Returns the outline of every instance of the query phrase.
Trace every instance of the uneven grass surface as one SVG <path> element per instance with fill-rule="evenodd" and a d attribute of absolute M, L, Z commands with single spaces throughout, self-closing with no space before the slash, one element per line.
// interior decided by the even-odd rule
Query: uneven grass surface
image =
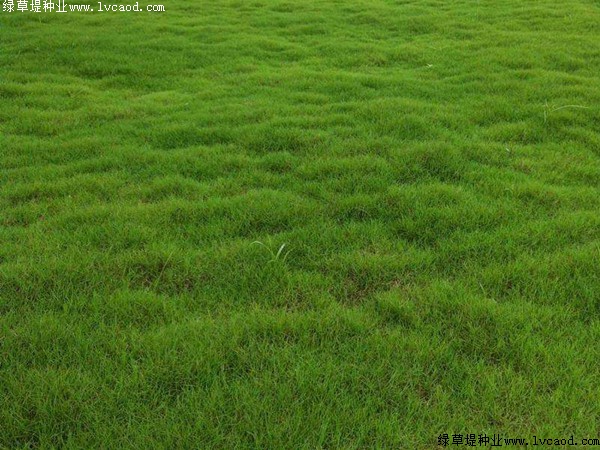
<path fill-rule="evenodd" d="M 165 13 L 0 13 L 0 448 L 257 448 L 391 448 L 424 449 L 436 447 L 439 433 L 499 433 L 508 437 L 599 437 L 600 416 L 600 2 L 592 0 L 412 0 L 196 1 L 168 0 Z"/>

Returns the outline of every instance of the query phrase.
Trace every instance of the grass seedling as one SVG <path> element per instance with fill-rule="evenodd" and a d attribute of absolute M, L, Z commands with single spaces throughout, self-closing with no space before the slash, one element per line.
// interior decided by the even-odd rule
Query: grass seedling
<path fill-rule="evenodd" d="M 276 252 L 271 246 L 270 246 L 260 241 L 254 241 L 251 245 L 259 245 L 266 249 L 270 253 L 271 258 L 267 263 L 285 262 L 291 250 L 284 251 L 287 244 L 284 243 L 280 246 Z"/>

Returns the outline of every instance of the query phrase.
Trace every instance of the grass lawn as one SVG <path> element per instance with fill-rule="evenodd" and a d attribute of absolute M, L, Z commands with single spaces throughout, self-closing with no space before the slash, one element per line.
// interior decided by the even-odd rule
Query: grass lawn
<path fill-rule="evenodd" d="M 600 423 L 600 3 L 596 0 L 197 0 L 167 0 L 164 13 L 66 13 L 0 12 L 0 448 L 210 449 L 433 449 L 442 433 L 532 438 L 599 438 Z"/>

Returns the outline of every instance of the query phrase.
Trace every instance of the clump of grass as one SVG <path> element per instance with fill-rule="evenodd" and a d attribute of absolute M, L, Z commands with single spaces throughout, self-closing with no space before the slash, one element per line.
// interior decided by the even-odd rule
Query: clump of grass
<path fill-rule="evenodd" d="M 590 109 L 589 107 L 581 105 L 569 104 L 571 105 L 565 105 L 553 108 L 550 108 L 547 102 L 546 102 L 544 106 L 544 123 L 546 123 L 550 113 L 565 109 Z"/>
<path fill-rule="evenodd" d="M 269 259 L 268 263 L 278 263 L 276 262 L 284 263 L 286 260 L 291 250 L 285 251 L 286 245 L 285 243 L 281 244 L 275 252 L 274 248 L 260 241 L 254 241 L 251 245 L 259 245 L 268 251 L 271 258 Z"/>

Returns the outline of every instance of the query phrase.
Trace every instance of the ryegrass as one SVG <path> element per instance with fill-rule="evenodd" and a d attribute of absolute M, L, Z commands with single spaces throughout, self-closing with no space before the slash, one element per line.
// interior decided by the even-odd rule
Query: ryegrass
<path fill-rule="evenodd" d="M 600 408 L 600 134 L 600 11 L 595 0 L 494 1 L 490 0 L 196 1 L 170 0 L 165 13 L 1 14 L 0 26 L 0 448 L 433 448 L 440 433 L 498 433 L 510 437 L 598 437 Z"/>

